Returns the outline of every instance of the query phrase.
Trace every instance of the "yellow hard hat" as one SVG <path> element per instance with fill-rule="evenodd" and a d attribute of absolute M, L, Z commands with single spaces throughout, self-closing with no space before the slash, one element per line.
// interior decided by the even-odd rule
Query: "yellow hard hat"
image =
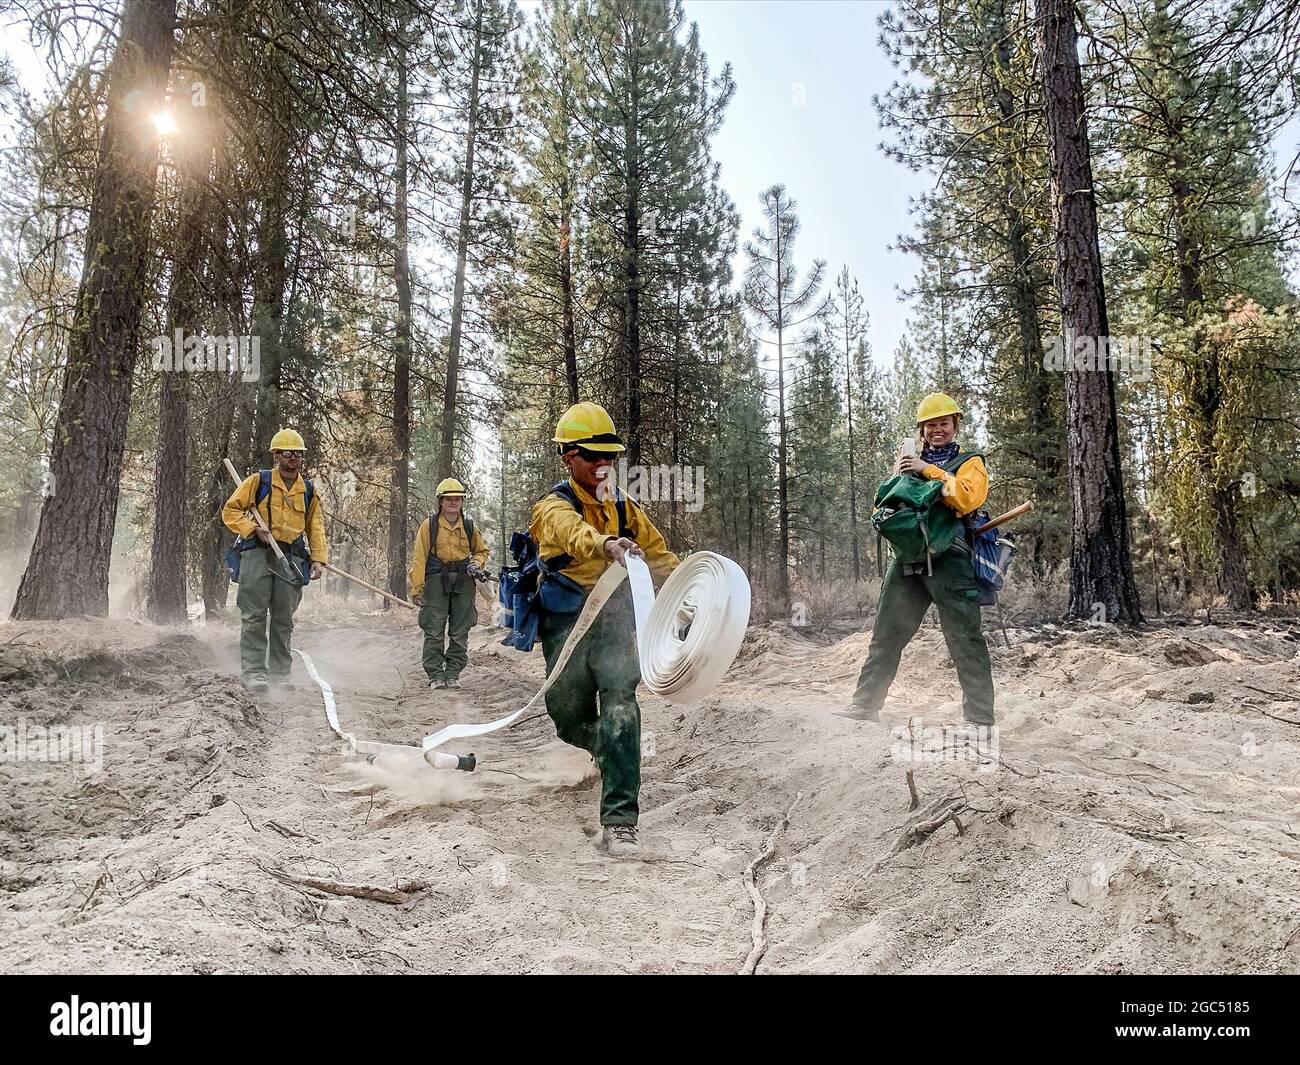
<path fill-rule="evenodd" d="M 305 444 L 303 437 L 296 430 L 285 428 L 278 431 L 273 437 L 270 444 L 270 450 L 293 450 L 306 451 Z"/>
<path fill-rule="evenodd" d="M 607 452 L 624 452 L 625 448 L 617 433 L 612 418 L 604 408 L 594 402 L 580 402 L 570 407 L 561 417 L 557 425 L 553 441 L 562 445 L 577 445 L 592 451 Z"/>
<path fill-rule="evenodd" d="M 932 419 L 950 415 L 961 417 L 962 413 L 954 400 L 945 393 L 932 393 L 923 398 L 917 407 L 916 420 L 917 425 Z"/>
<path fill-rule="evenodd" d="M 458 496 L 465 496 L 466 490 L 460 481 L 454 478 L 449 477 L 442 480 L 438 485 L 436 491 L 436 495 L 440 498 L 445 495 Z"/>

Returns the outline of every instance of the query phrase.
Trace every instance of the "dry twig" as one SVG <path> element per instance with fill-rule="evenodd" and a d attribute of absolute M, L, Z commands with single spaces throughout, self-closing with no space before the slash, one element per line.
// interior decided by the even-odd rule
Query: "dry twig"
<path fill-rule="evenodd" d="M 756 884 L 756 869 L 774 855 L 777 838 L 788 824 L 795 809 L 804 795 L 799 791 L 788 810 L 771 832 L 762 851 L 748 865 L 744 874 L 744 883 L 754 905 L 754 916 L 751 929 L 752 947 L 738 975 L 753 975 L 767 947 L 764 925 L 766 917 L 766 903 Z"/>
<path fill-rule="evenodd" d="M 406 904 L 414 894 L 425 889 L 427 884 L 420 882 L 412 882 L 394 889 L 381 888 L 368 885 L 359 885 L 323 880 L 317 878 L 292 876 L 283 869 L 263 868 L 266 872 L 284 884 L 311 889 L 337 895 L 360 898 L 395 905 Z"/>

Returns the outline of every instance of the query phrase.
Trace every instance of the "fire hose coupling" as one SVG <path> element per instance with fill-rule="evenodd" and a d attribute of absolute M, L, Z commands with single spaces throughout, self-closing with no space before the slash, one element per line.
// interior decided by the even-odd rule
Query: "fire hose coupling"
<path fill-rule="evenodd" d="M 476 769 L 476 756 L 472 753 L 465 755 L 458 755 L 440 752 L 435 750 L 427 750 L 423 756 L 425 761 L 434 768 L 441 769 L 449 769 L 472 772 Z"/>
<path fill-rule="evenodd" d="M 693 597 L 687 597 L 679 606 L 676 613 L 677 630 L 676 634 L 678 639 L 685 640 L 689 634 L 690 629 L 699 605 Z"/>

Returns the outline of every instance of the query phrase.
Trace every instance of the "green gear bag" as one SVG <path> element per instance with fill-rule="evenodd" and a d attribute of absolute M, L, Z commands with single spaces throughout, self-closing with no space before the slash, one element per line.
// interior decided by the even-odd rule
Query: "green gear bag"
<path fill-rule="evenodd" d="M 954 510 L 943 503 L 944 481 L 900 473 L 879 484 L 870 520 L 879 537 L 889 542 L 894 558 L 901 563 L 917 563 L 924 561 L 929 565 L 932 557 L 946 551 L 953 543 L 963 525 Z M 981 454 L 971 451 L 962 453 L 941 468 L 952 474 L 966 461 Z"/>

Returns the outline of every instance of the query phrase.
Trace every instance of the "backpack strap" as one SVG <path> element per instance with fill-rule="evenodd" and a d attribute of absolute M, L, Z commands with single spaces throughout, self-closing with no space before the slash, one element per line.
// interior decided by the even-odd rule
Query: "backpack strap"
<path fill-rule="evenodd" d="M 615 504 L 618 517 L 619 536 L 624 538 L 633 539 L 627 516 L 627 497 L 622 493 L 621 489 L 615 488 Z M 567 500 L 577 513 L 582 514 L 582 506 L 568 480 L 555 484 L 549 494 L 558 495 Z"/>
<path fill-rule="evenodd" d="M 259 472 L 259 482 L 255 493 L 254 508 L 258 507 L 269 496 L 271 489 L 271 470 L 262 468 Z M 258 543 L 255 535 L 248 538 L 237 537 L 235 545 L 240 551 L 249 549 Z M 269 509 L 268 511 L 268 526 L 269 524 Z"/>
<path fill-rule="evenodd" d="M 582 512 L 581 504 L 567 479 L 554 485 L 546 495 L 556 495 L 567 501 L 580 516 Z M 573 557 L 567 553 L 561 553 L 544 560 L 538 554 L 538 563 L 544 575 L 553 570 L 561 570 L 573 563 Z"/>
<path fill-rule="evenodd" d="M 427 520 L 429 528 L 429 555 L 436 558 L 436 540 L 440 511 L 431 512 Z M 462 514 L 461 518 L 472 556 L 475 524 L 468 515 Z"/>
<path fill-rule="evenodd" d="M 259 470 L 259 482 L 255 498 L 255 505 L 259 505 L 270 495 L 272 484 L 271 477 L 273 472 L 268 469 Z M 304 515 L 308 515 L 314 498 L 314 485 L 313 481 L 304 477 L 305 502 L 304 509 Z"/>
<path fill-rule="evenodd" d="M 627 516 L 627 500 L 621 490 L 615 488 L 615 504 L 618 517 L 619 537 L 633 539 Z M 546 495 L 556 495 L 566 500 L 578 514 L 582 515 L 582 505 L 568 480 L 555 484 Z M 556 571 L 564 569 L 572 563 L 572 556 L 565 552 L 545 560 L 539 559 L 544 571 Z"/>
<path fill-rule="evenodd" d="M 574 510 L 581 514 L 581 504 L 576 495 L 570 483 L 566 480 L 558 483 L 551 488 L 547 495 L 558 495 L 565 499 L 572 506 Z"/>
<path fill-rule="evenodd" d="M 960 452 L 954 459 L 939 467 L 950 474 L 955 474 L 960 467 L 968 460 L 975 457 L 984 458 L 983 452 L 975 451 L 969 451 L 965 452 Z"/>

